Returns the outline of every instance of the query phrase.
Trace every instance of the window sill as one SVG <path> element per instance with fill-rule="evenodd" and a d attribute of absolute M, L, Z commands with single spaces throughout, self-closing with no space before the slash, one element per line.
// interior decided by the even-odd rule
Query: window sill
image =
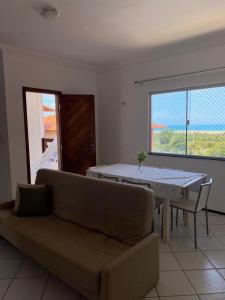
<path fill-rule="evenodd" d="M 191 155 L 174 154 L 166 153 L 150 152 L 148 152 L 148 155 L 159 156 L 175 157 L 180 158 L 195 159 L 208 160 L 225 161 L 225 156 L 224 158 L 220 157 L 203 156 Z"/>

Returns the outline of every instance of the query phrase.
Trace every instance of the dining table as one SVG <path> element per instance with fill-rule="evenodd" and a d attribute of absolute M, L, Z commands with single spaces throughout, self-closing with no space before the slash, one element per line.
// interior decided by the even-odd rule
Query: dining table
<path fill-rule="evenodd" d="M 181 199 L 187 197 L 190 191 L 198 192 L 201 184 L 205 182 L 208 174 L 201 173 L 189 172 L 182 170 L 150 166 L 141 166 L 140 168 L 136 165 L 117 163 L 117 164 L 97 166 L 89 168 L 87 171 L 87 176 L 100 178 L 102 176 L 115 177 L 120 183 L 123 179 L 137 183 L 146 183 L 150 186 L 154 193 L 155 197 L 159 197 L 163 199 L 163 207 L 162 211 L 163 215 L 163 228 L 162 241 L 168 244 L 170 235 L 170 202 L 172 201 Z M 188 226 L 188 214 L 184 213 L 184 225 Z"/>

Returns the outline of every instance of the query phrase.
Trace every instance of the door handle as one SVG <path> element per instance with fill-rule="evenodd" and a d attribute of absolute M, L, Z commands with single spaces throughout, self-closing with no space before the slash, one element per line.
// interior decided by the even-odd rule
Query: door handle
<path fill-rule="evenodd" d="M 94 144 L 90 145 L 90 148 L 95 148 L 96 146 L 97 145 Z"/>

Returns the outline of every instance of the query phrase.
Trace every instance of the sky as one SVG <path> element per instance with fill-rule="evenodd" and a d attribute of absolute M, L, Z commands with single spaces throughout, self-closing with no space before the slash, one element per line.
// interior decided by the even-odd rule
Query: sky
<path fill-rule="evenodd" d="M 52 108 L 55 108 L 55 95 L 47 94 L 42 94 L 42 98 L 43 104 L 48 106 Z"/>
<path fill-rule="evenodd" d="M 55 103 L 55 95 L 47 94 L 42 94 L 42 98 L 43 104 L 50 107 L 54 109 L 56 108 Z M 44 116 L 54 115 L 56 113 L 54 112 L 44 112 Z"/>
<path fill-rule="evenodd" d="M 184 91 L 164 93 L 160 94 L 153 94 L 151 98 L 152 123 L 157 123 L 162 124 L 167 126 L 174 125 L 186 125 L 186 107 L 187 105 L 188 118 L 190 121 L 190 125 L 218 124 L 222 124 L 225 125 L 225 87 L 212 87 L 214 88 L 209 88 L 190 90 L 188 92 Z M 188 99 L 186 102 L 186 98 Z"/>

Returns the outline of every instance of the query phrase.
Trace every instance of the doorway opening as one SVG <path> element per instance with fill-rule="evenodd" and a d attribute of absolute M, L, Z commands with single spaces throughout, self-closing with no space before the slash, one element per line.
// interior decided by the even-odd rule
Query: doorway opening
<path fill-rule="evenodd" d="M 94 95 L 69 95 L 56 91 L 25 87 L 23 87 L 24 117 L 27 165 L 27 178 L 28 183 L 34 183 L 36 178 L 37 170 L 44 168 L 65 171 L 85 175 L 87 170 L 91 167 L 96 165 L 95 121 L 95 112 Z"/>
<path fill-rule="evenodd" d="M 58 106 L 58 93 L 43 90 L 29 89 L 24 88 L 24 110 L 27 151 L 28 182 L 33 183 L 35 182 L 37 171 L 42 168 L 45 168 L 57 170 L 61 170 L 60 149 L 59 133 Z"/>

